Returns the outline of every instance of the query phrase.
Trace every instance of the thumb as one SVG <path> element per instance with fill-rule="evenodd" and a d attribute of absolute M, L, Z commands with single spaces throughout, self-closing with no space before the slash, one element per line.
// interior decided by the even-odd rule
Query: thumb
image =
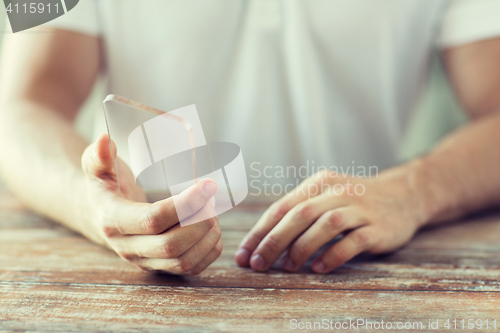
<path fill-rule="evenodd" d="M 92 144 L 87 147 L 82 156 L 82 166 L 84 173 L 88 176 L 96 176 L 98 177 L 104 174 L 115 174 L 113 159 L 116 157 L 117 151 L 115 143 L 111 140 L 107 134 L 103 134 Z M 112 153 L 110 149 L 110 141 L 112 146 Z"/>

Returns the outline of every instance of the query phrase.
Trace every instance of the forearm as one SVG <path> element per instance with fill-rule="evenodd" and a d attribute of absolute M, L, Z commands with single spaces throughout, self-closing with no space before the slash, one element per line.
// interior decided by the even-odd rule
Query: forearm
<path fill-rule="evenodd" d="M 412 184 L 421 215 L 422 225 L 439 223 L 448 220 L 482 209 L 500 204 L 500 111 L 472 122 L 450 134 L 428 154 L 398 168 L 400 172 L 406 172 L 411 179 L 410 184 Z"/>
<path fill-rule="evenodd" d="M 30 207 L 38 212 L 51 218 L 88 237 L 97 242 L 102 242 L 92 226 L 84 175 L 81 166 L 81 156 L 88 143 L 75 132 L 71 122 L 49 108 L 26 100 L 15 100 L 2 105 L 0 124 L 0 174 L 3 180 L 14 193 Z"/>

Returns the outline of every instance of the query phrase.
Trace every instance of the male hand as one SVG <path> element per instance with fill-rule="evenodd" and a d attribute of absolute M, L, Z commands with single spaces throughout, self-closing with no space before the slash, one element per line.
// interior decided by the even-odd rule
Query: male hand
<path fill-rule="evenodd" d="M 393 251 L 408 242 L 423 222 L 422 210 L 414 187 L 407 174 L 399 171 L 386 173 L 376 178 L 362 178 L 346 177 L 330 171 L 321 172 L 307 179 L 298 187 L 275 203 L 267 210 L 241 243 L 234 257 L 239 266 L 249 266 L 257 271 L 266 271 L 286 251 L 282 264 L 285 270 L 296 271 L 321 247 L 337 236 L 344 235 L 342 239 L 335 243 L 314 260 L 312 268 L 315 273 L 328 273 L 362 252 L 366 252 L 375 254 Z"/>
<path fill-rule="evenodd" d="M 87 180 L 88 197 L 92 210 L 95 231 L 102 240 L 121 257 L 144 270 L 157 270 L 177 274 L 199 274 L 221 255 L 222 249 L 221 230 L 216 217 L 180 228 L 179 221 L 200 216 L 214 210 L 212 199 L 217 190 L 216 182 L 208 179 L 202 180 L 177 196 L 174 207 L 173 197 L 150 204 L 146 202 L 146 197 L 142 189 L 136 185 L 131 171 L 125 163 L 118 158 L 116 165 L 119 176 L 120 190 L 118 186 L 108 135 L 102 135 L 84 151 L 82 158 L 82 166 Z M 112 143 L 115 156 L 117 151 L 116 146 Z"/>

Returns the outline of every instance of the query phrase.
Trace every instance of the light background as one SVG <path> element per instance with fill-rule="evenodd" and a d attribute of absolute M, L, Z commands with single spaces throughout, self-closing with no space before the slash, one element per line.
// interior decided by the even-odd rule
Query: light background
<path fill-rule="evenodd" d="M 409 128 L 405 138 L 401 145 L 401 149 L 400 153 L 401 159 L 405 160 L 429 150 L 436 142 L 448 132 L 461 125 L 466 121 L 466 117 L 456 101 L 443 72 L 437 55 L 433 58 L 431 73 L 413 120 Z M 105 84 L 103 80 L 99 80 L 96 85 L 93 92 L 82 109 L 77 122 L 77 127 L 81 133 L 85 132 L 84 128 L 91 128 L 94 120 L 94 111 L 102 112 L 102 101 L 105 95 Z M 9 33 L 6 28 L 7 20 L 4 8 L 0 9 L 0 47 L 2 47 L 2 39 L 5 34 Z"/>

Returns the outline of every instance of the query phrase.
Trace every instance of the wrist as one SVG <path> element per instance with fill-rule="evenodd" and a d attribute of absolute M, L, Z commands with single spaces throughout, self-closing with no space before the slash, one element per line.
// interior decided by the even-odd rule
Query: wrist
<path fill-rule="evenodd" d="M 412 184 L 415 194 L 414 200 L 418 201 L 420 215 L 421 213 L 419 229 L 424 226 L 441 222 L 460 216 L 465 208 L 460 204 L 458 199 L 460 190 L 457 182 L 446 168 L 441 161 L 437 160 L 431 155 L 425 155 L 412 161 L 407 165 Z"/>
<path fill-rule="evenodd" d="M 409 214 L 408 218 L 414 223 L 416 229 L 420 229 L 429 223 L 433 218 L 437 210 L 438 202 L 432 189 L 433 186 L 429 186 L 432 181 L 432 177 L 426 164 L 425 160 L 421 158 L 417 158 L 407 163 L 390 169 L 383 173 L 380 177 L 386 177 L 391 179 L 397 183 L 400 190 L 397 194 L 403 201 L 403 204 Z"/>

